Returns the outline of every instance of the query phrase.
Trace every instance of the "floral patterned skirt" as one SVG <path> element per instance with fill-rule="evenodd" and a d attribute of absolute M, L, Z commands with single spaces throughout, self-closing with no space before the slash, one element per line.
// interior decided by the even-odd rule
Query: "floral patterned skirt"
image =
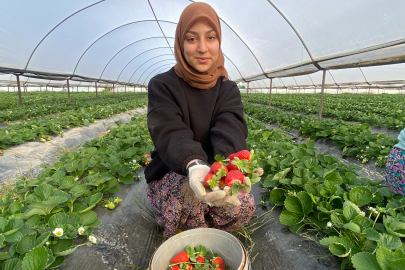
<path fill-rule="evenodd" d="M 390 153 L 387 159 L 386 167 L 387 171 L 387 175 L 385 176 L 386 180 L 386 185 L 390 188 L 393 193 L 398 193 L 404 195 L 405 191 L 405 150 L 394 147 Z"/>
<path fill-rule="evenodd" d="M 170 237 L 176 234 L 178 229 L 185 230 L 196 228 L 215 228 L 230 232 L 240 229 L 251 219 L 256 208 L 253 195 L 244 193 L 237 195 L 241 202 L 241 206 L 223 206 L 219 207 L 211 206 L 197 199 L 189 185 L 188 177 L 172 172 L 168 172 L 162 179 L 149 183 L 147 189 L 147 195 L 155 211 L 155 217 L 158 225 L 164 228 L 163 237 Z"/>

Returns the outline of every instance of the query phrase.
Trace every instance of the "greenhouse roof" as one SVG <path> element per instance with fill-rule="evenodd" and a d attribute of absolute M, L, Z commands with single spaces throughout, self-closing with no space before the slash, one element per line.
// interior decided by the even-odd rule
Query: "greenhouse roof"
<path fill-rule="evenodd" d="M 269 84 L 269 78 L 292 77 L 284 79 L 288 85 L 317 85 L 322 73 L 316 71 L 329 69 L 325 83 L 336 86 L 355 83 L 369 85 L 382 81 L 401 85 L 405 79 L 403 65 L 405 58 L 405 6 L 403 1 L 382 2 L 375 0 L 342 1 L 334 0 L 325 1 L 317 0 L 310 1 L 254 0 L 249 1 L 219 0 L 206 2 L 215 9 L 220 17 L 223 36 L 222 50 L 225 56 L 225 66 L 231 79 L 235 81 L 257 81 L 257 86 Z M 10 1 L 3 3 L 0 12 L 0 72 L 19 74 L 46 79 L 69 79 L 81 81 L 100 81 L 119 84 L 144 85 L 156 74 L 170 69 L 175 63 L 173 51 L 175 28 L 182 10 L 193 1 L 183 0 L 150 0 L 146 1 L 114 0 L 78 0 L 62 1 L 42 0 L 38 1 Z"/>

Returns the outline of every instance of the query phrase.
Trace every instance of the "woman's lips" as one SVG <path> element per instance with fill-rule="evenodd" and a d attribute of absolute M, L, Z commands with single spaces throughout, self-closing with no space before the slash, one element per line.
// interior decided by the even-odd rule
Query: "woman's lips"
<path fill-rule="evenodd" d="M 206 63 L 209 59 L 210 58 L 196 58 L 199 63 Z"/>

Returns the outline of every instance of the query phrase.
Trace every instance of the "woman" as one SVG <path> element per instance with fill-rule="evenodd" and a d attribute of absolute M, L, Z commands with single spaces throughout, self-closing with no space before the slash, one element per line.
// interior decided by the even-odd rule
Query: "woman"
<path fill-rule="evenodd" d="M 205 188 L 202 183 L 209 170 L 209 166 L 214 162 L 214 155 L 220 155 L 226 157 L 230 154 L 246 149 L 247 126 L 243 116 L 243 107 L 238 87 L 234 82 L 227 80 L 227 72 L 224 66 L 224 57 L 221 50 L 221 31 L 219 19 L 212 7 L 204 3 L 192 3 L 183 11 L 176 29 L 175 42 L 175 56 L 177 63 L 172 69 L 151 79 L 148 86 L 148 128 L 156 149 L 151 155 L 152 160 L 145 170 L 145 176 L 148 184 L 147 195 L 154 208 L 157 223 L 164 228 L 164 237 L 170 237 L 180 229 L 184 230 L 202 227 L 212 227 L 230 232 L 242 228 L 251 218 L 255 210 L 254 200 L 249 188 L 240 189 L 238 195 L 230 196 L 230 188 L 214 191 Z M 244 183 L 250 186 L 250 179 L 246 177 Z"/>
<path fill-rule="evenodd" d="M 386 167 L 387 171 L 386 180 L 386 185 L 390 188 L 393 193 L 397 193 L 405 195 L 405 136 L 405 127 L 400 133 L 398 137 L 399 142 L 395 145 L 393 149 L 390 153 L 387 160 Z"/>

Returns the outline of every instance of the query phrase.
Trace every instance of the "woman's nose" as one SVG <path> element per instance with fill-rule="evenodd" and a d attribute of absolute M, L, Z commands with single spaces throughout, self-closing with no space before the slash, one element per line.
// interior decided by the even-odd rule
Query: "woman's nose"
<path fill-rule="evenodd" d="M 204 39 L 200 39 L 198 43 L 198 49 L 197 47 L 198 52 L 203 53 L 207 52 L 207 47 L 206 40 Z"/>

